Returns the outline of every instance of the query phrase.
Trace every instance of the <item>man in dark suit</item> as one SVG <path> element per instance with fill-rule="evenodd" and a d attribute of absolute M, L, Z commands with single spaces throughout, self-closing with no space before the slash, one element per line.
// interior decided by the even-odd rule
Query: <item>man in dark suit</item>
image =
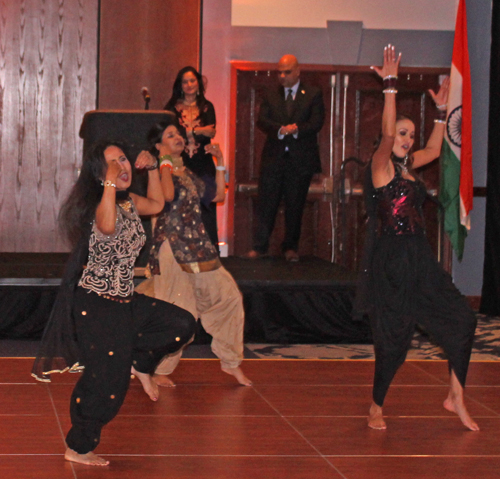
<path fill-rule="evenodd" d="M 286 55 L 279 60 L 278 68 L 280 87 L 268 91 L 263 98 L 257 123 L 258 127 L 268 135 L 263 149 L 258 191 L 258 223 L 253 249 L 243 256 L 248 259 L 257 259 L 267 255 L 270 236 L 273 230 L 277 211 L 282 197 L 285 205 L 285 236 L 282 246 L 286 261 L 299 261 L 298 249 L 303 211 L 309 187 L 313 174 L 321 172 L 317 135 L 323 126 L 324 118 L 324 106 L 321 89 L 307 85 L 300 81 L 300 69 L 296 56 Z"/>

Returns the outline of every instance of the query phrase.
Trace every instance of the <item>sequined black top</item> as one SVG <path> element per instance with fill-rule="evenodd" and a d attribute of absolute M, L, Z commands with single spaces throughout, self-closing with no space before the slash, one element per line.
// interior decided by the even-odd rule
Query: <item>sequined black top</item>
<path fill-rule="evenodd" d="M 379 188 L 374 188 L 373 193 L 374 199 L 377 205 L 377 216 L 379 224 L 378 230 L 380 235 L 421 235 L 425 234 L 425 225 L 422 207 L 426 194 L 426 189 L 424 184 L 418 179 L 414 181 L 406 179 L 402 176 L 399 168 L 395 165 L 395 177 L 386 185 Z"/>

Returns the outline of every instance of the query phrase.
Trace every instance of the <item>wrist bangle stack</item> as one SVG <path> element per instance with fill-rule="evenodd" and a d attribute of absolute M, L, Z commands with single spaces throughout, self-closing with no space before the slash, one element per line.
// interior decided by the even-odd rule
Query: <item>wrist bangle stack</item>
<path fill-rule="evenodd" d="M 438 109 L 436 116 L 437 121 L 438 120 L 445 121 L 446 119 L 447 114 L 447 110 L 445 109 Z"/>
<path fill-rule="evenodd" d="M 160 158 L 165 158 L 161 161 L 160 166 L 160 174 L 166 166 L 169 170 L 171 173 L 173 170 L 173 164 L 171 160 L 163 157 Z M 168 156 L 169 159 L 171 157 L 167 155 L 166 155 L 163 156 Z"/>
<path fill-rule="evenodd" d="M 397 93 L 397 91 L 396 86 L 398 77 L 394 75 L 389 75 L 383 78 L 383 93 Z"/>

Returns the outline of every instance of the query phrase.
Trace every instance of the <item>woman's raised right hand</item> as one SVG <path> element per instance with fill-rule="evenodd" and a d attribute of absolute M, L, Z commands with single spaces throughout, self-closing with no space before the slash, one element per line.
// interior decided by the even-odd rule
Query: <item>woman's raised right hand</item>
<path fill-rule="evenodd" d="M 399 65 L 401 58 L 401 52 L 396 57 L 395 49 L 394 45 L 388 44 L 384 49 L 384 60 L 383 65 L 381 68 L 374 66 L 369 67 L 374 70 L 381 78 L 385 78 L 388 76 L 393 76 L 397 77 L 398 73 Z"/>
<path fill-rule="evenodd" d="M 113 159 L 107 163 L 106 178 L 106 180 L 111 180 L 109 181 L 115 182 L 116 180 L 123 170 L 122 166 L 121 166 L 117 160 Z"/>

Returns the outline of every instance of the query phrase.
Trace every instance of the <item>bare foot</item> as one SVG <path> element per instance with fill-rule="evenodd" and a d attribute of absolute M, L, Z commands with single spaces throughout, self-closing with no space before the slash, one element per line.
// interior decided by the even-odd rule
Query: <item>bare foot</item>
<path fill-rule="evenodd" d="M 242 385 L 246 386 L 250 386 L 253 384 L 252 381 L 247 378 L 244 374 L 240 367 L 232 368 L 224 368 L 223 366 L 222 371 L 224 372 L 235 377 L 238 382 Z"/>
<path fill-rule="evenodd" d="M 382 430 L 388 429 L 387 428 L 386 424 L 383 418 L 382 408 L 373 402 L 372 404 L 369 411 L 368 422 L 368 426 L 373 429 Z"/>
<path fill-rule="evenodd" d="M 469 429 L 473 431 L 479 431 L 479 427 L 470 416 L 464 403 L 463 396 L 463 388 L 458 380 L 454 371 L 452 369 L 450 379 L 450 388 L 448 396 L 443 405 L 445 409 L 458 415 L 464 425 Z"/>
<path fill-rule="evenodd" d="M 146 373 L 142 373 L 137 371 L 132 366 L 132 372 L 140 381 L 146 394 L 149 396 L 152 401 L 157 401 L 159 396 L 159 390 L 158 386 L 150 374 Z"/>
<path fill-rule="evenodd" d="M 476 422 L 471 418 L 467 410 L 462 398 L 455 398 L 450 390 L 449 395 L 443 404 L 445 409 L 458 415 L 464 425 L 469 429 L 473 431 L 479 431 L 480 429 Z"/>
<path fill-rule="evenodd" d="M 92 452 L 89 452 L 85 454 L 80 454 L 73 450 L 68 447 L 65 452 L 65 459 L 72 462 L 95 466 L 105 466 L 109 465 L 109 461 L 108 461 L 97 455 Z"/>
<path fill-rule="evenodd" d="M 172 388 L 176 386 L 176 384 L 166 375 L 154 374 L 153 377 L 153 381 L 158 385 L 164 387 L 168 387 Z"/>

